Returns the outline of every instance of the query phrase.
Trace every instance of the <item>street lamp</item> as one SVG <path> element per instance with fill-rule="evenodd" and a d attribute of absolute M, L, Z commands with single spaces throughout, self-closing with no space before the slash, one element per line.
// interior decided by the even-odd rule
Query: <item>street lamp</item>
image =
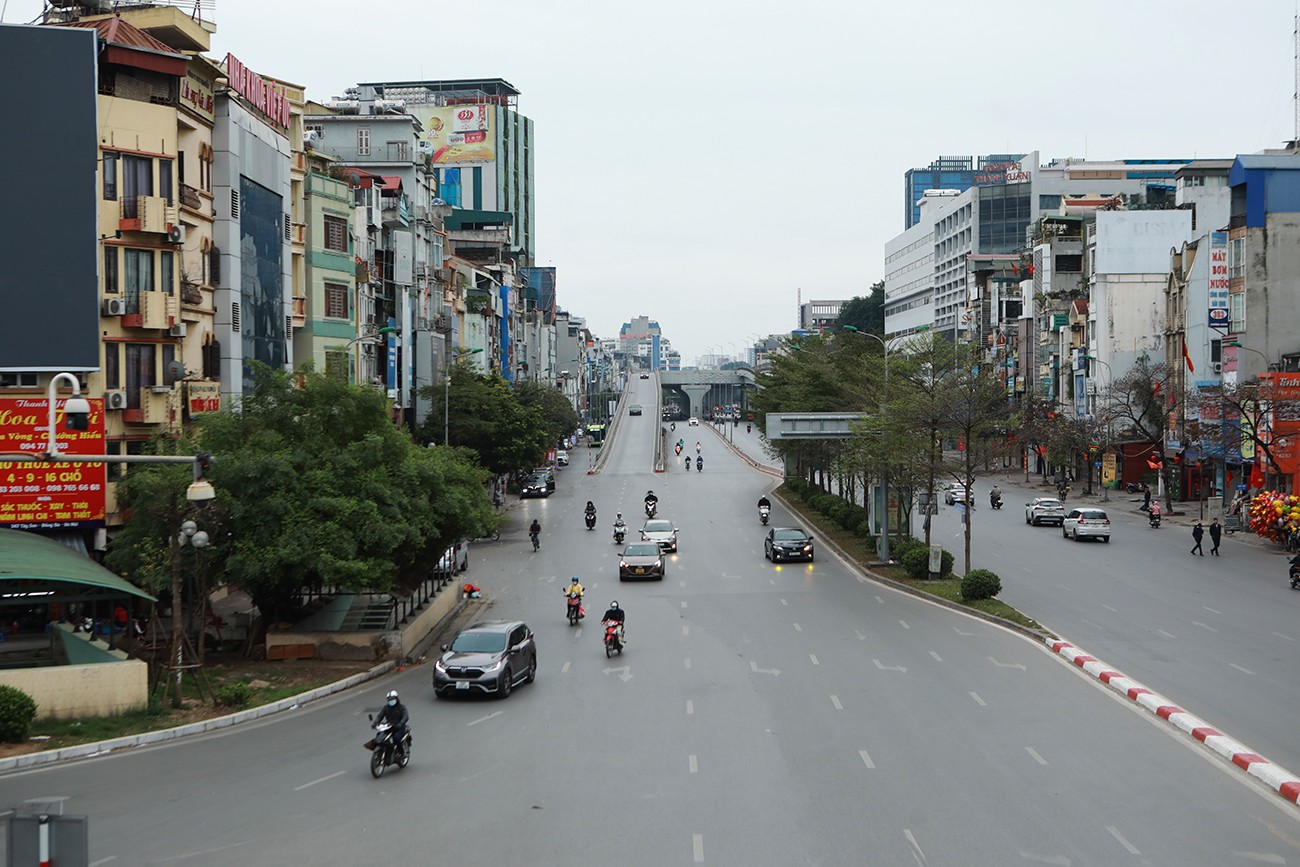
<path fill-rule="evenodd" d="M 1225 345 L 1240 349 L 1244 349 L 1259 355 L 1265 362 L 1265 371 L 1271 371 L 1274 365 L 1264 353 L 1260 351 L 1244 345 L 1239 341 L 1232 341 L 1225 344 Z"/>
<path fill-rule="evenodd" d="M 888 495 L 889 489 L 888 462 L 883 462 L 882 467 L 882 487 L 883 493 L 884 515 L 879 553 L 883 562 L 888 563 L 890 559 L 889 534 L 889 502 Z M 884 361 L 884 395 L 889 393 L 889 344 L 885 339 L 871 332 L 861 330 L 851 325 L 843 325 L 842 330 L 868 337 L 878 341 L 882 346 Z M 883 402 L 878 408 L 882 418 L 884 413 Z"/>
<path fill-rule="evenodd" d="M 449 393 L 451 373 L 451 367 L 447 366 L 444 372 L 444 446 L 449 446 Z M 484 352 L 482 347 L 470 349 L 456 348 L 452 349 L 457 357 L 457 362 L 462 357 Z"/>

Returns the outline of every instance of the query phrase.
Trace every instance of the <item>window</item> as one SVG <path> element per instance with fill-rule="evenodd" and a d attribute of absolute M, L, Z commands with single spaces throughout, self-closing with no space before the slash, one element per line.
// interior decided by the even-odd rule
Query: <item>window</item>
<path fill-rule="evenodd" d="M 366 156 L 370 155 L 370 132 L 369 128 L 357 128 L 357 154 L 360 156 Z"/>
<path fill-rule="evenodd" d="M 340 217 L 327 215 L 324 218 L 324 227 L 325 231 L 324 246 L 326 250 L 347 253 L 348 220 Z"/>
<path fill-rule="evenodd" d="M 34 388 L 38 387 L 38 374 L 34 372 L 6 372 L 0 374 L 0 388 Z"/>
<path fill-rule="evenodd" d="M 153 195 L 153 167 L 151 159 L 133 155 L 123 155 L 122 163 L 123 216 L 129 219 L 139 219 L 138 198 Z"/>
<path fill-rule="evenodd" d="M 387 146 L 389 159 L 401 161 L 408 159 L 408 146 L 406 141 L 388 141 Z"/>
<path fill-rule="evenodd" d="M 160 287 L 161 291 L 168 295 L 174 295 L 174 254 L 164 251 L 160 253 Z"/>
<path fill-rule="evenodd" d="M 1219 363 L 1223 360 L 1222 355 L 1222 340 L 1218 339 L 1210 339 L 1210 361 L 1213 363 Z"/>
<path fill-rule="evenodd" d="M 114 246 L 104 246 L 104 290 L 106 294 L 116 294 L 120 291 L 118 281 L 118 249 Z"/>
<path fill-rule="evenodd" d="M 102 160 L 103 178 L 103 200 L 116 200 L 118 196 L 117 189 L 117 171 L 118 157 L 116 153 L 105 153 Z"/>
<path fill-rule="evenodd" d="M 126 344 L 126 369 L 125 373 L 127 400 L 127 407 L 133 409 L 141 409 L 140 388 L 150 387 L 156 384 L 155 371 L 156 347 L 152 344 Z"/>
<path fill-rule="evenodd" d="M 120 388 L 120 352 L 118 343 L 107 342 L 103 344 L 104 348 L 104 386 L 106 390 L 116 390 Z"/>
<path fill-rule="evenodd" d="M 174 204 L 173 197 L 172 160 L 159 159 L 158 164 L 159 195 L 170 205 Z"/>
<path fill-rule="evenodd" d="M 1246 327 L 1245 293 L 1234 293 L 1229 295 L 1230 319 L 1230 332 L 1237 334 L 1244 332 Z"/>
<path fill-rule="evenodd" d="M 164 385 L 172 386 L 176 383 L 178 378 L 174 374 L 172 368 L 172 364 L 175 360 L 177 346 L 169 344 L 162 344 L 161 349 L 162 371 L 162 381 Z"/>
<path fill-rule="evenodd" d="M 1236 238 L 1229 241 L 1229 278 L 1239 278 L 1244 277 L 1244 238 Z"/>
<path fill-rule="evenodd" d="M 131 314 L 140 314 L 139 293 L 154 290 L 153 274 L 153 250 L 126 249 L 124 274 L 126 305 L 126 313 Z"/>
<path fill-rule="evenodd" d="M 328 378 L 346 379 L 349 371 L 349 362 L 347 353 L 335 350 L 327 350 L 325 354 L 325 372 Z"/>
<path fill-rule="evenodd" d="M 348 309 L 347 286 L 343 284 L 325 283 L 325 316 L 331 318 L 347 319 L 348 315 Z"/>

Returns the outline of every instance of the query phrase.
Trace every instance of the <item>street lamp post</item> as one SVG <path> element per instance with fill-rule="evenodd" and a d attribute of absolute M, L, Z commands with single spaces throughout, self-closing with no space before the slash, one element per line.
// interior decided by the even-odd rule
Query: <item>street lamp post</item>
<path fill-rule="evenodd" d="M 1084 355 L 1083 357 L 1089 361 L 1095 361 L 1103 365 L 1106 369 L 1108 373 L 1108 379 L 1113 382 L 1113 373 L 1108 363 L 1092 355 Z M 1102 502 L 1109 502 L 1109 489 L 1102 479 L 1101 486 L 1103 491 Z M 1108 413 L 1107 428 L 1107 438 L 1109 441 L 1109 415 Z"/>
<path fill-rule="evenodd" d="M 881 544 L 878 552 L 883 562 L 888 563 L 890 559 L 889 530 L 889 500 L 888 496 L 889 488 L 888 461 L 882 463 L 881 478 L 883 495 L 884 517 L 882 523 Z M 882 346 L 884 361 L 884 394 L 889 394 L 889 345 L 885 339 L 871 332 L 863 331 L 851 325 L 844 325 L 841 329 L 857 334 L 869 337 L 879 342 Z M 879 407 L 879 412 L 883 418 L 884 407 L 882 403 Z"/>

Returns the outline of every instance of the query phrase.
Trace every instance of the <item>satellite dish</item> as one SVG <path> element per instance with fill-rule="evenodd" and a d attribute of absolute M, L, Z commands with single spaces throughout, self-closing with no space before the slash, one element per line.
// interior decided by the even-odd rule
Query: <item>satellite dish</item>
<path fill-rule="evenodd" d="M 173 359 L 167 366 L 167 373 L 170 378 L 177 380 L 185 378 L 186 372 L 183 363 L 179 360 Z"/>
<path fill-rule="evenodd" d="M 348 180 L 351 187 L 359 187 L 361 179 L 359 173 L 353 172 L 348 175 Z"/>

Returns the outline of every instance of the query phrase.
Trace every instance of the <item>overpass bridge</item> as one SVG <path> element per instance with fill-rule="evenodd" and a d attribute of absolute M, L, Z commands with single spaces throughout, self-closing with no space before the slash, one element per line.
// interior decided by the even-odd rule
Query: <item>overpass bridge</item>
<path fill-rule="evenodd" d="M 665 371 L 658 374 L 661 392 L 661 403 L 665 410 L 674 411 L 682 417 L 703 417 L 715 406 L 737 405 L 747 408 L 747 394 L 755 388 L 755 371 L 746 366 L 725 370 L 703 370 Z"/>

